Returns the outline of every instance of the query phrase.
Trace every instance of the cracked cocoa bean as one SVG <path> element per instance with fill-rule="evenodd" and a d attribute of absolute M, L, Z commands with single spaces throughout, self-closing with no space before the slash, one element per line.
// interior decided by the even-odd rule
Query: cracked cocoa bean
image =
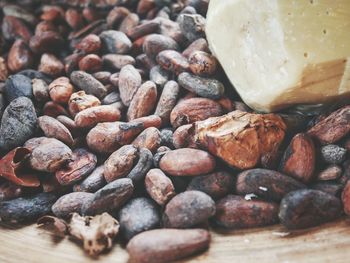
<path fill-rule="evenodd" d="M 280 206 L 279 217 L 282 224 L 289 229 L 299 229 L 313 227 L 333 220 L 339 217 L 342 213 L 342 205 L 339 199 L 331 195 L 321 191 L 306 189 L 292 192 L 286 195 L 282 200 Z"/>
<path fill-rule="evenodd" d="M 158 207 L 153 200 L 143 197 L 132 199 L 119 211 L 118 216 L 120 225 L 120 229 L 123 236 L 128 240 L 140 233 L 153 229 L 158 228 L 160 224 L 160 216 Z"/>
<path fill-rule="evenodd" d="M 98 106 L 102 105 L 101 104 L 100 100 L 96 97 L 92 95 L 86 94 L 85 91 L 79 91 L 72 94 L 69 99 L 68 104 L 69 111 L 72 116 L 75 117 L 79 112 L 92 107 Z"/>
<path fill-rule="evenodd" d="M 62 77 L 55 79 L 49 86 L 49 93 L 51 98 L 54 102 L 59 103 L 66 104 L 69 100 L 71 96 L 74 91 L 74 88 L 67 77 Z"/>
<path fill-rule="evenodd" d="M 128 178 L 121 178 L 123 179 L 118 179 L 108 184 L 93 194 L 93 197 L 88 199 L 83 205 L 81 211 L 82 215 L 93 215 L 100 214 L 104 212 L 112 213 L 118 211 L 129 199 L 132 195 L 134 187 L 133 188 L 132 180 Z"/>
<path fill-rule="evenodd" d="M 211 217 L 215 215 L 215 203 L 210 196 L 202 192 L 198 191 L 187 191 L 177 195 L 169 201 L 165 208 L 163 216 L 163 223 L 165 227 L 170 228 L 188 228 L 207 221 Z"/>
<path fill-rule="evenodd" d="M 271 225 L 278 222 L 278 210 L 279 206 L 275 203 L 257 200 L 245 200 L 244 197 L 232 195 L 228 195 L 216 203 L 216 214 L 214 220 L 217 225 L 227 228 L 239 229 L 242 228 L 248 228 Z"/>
<path fill-rule="evenodd" d="M 201 51 L 193 51 L 195 52 L 191 53 L 188 59 L 190 68 L 193 74 L 204 77 L 213 75 L 216 72 L 218 63 L 216 58 L 208 53 Z M 224 87 L 219 85 L 220 89 Z M 210 84 L 210 82 L 207 83 Z M 223 91 L 222 94 L 224 93 Z"/>
<path fill-rule="evenodd" d="M 177 128 L 174 133 L 173 136 L 173 144 L 176 149 L 184 148 L 188 147 L 189 148 L 197 148 L 193 132 L 194 132 L 194 128 L 192 124 L 186 124 L 188 125 L 183 125 Z"/>

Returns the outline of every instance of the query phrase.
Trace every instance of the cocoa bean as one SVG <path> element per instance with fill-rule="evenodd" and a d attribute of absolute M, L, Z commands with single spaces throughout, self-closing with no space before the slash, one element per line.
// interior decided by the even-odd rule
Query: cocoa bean
<path fill-rule="evenodd" d="M 41 79 L 37 79 L 35 77 L 32 81 L 32 89 L 35 100 L 39 102 L 45 102 L 49 100 L 50 98 L 49 92 L 49 88 L 45 81 Z"/>
<path fill-rule="evenodd" d="M 134 183 L 141 182 L 143 182 L 145 176 L 152 166 L 153 162 L 153 156 L 151 152 L 148 149 L 144 148 L 140 148 L 138 151 L 138 156 L 139 158 L 136 164 L 132 169 L 126 177 L 132 179 Z"/>
<path fill-rule="evenodd" d="M 186 14 L 181 14 L 177 19 L 178 22 L 180 26 L 182 32 L 190 43 L 200 38 L 205 37 L 205 18 L 202 16 L 198 14 L 192 14 L 194 15 Z"/>
<path fill-rule="evenodd" d="M 10 71 L 15 72 L 21 71 L 21 70 L 29 68 L 33 66 L 34 60 L 33 55 L 27 44 L 21 39 L 17 39 L 13 44 L 9 52 L 7 61 L 9 62 L 7 64 Z"/>
<path fill-rule="evenodd" d="M 159 229 L 157 230 L 152 230 L 144 232 L 136 236 L 128 242 L 127 248 L 130 258 L 130 262 L 148 263 L 151 262 L 168 262 L 180 259 L 205 250 L 209 247 L 210 235 L 208 231 L 199 229 L 182 230 L 176 229 Z"/>
<path fill-rule="evenodd" d="M 59 217 L 60 218 L 65 218 L 69 217 L 70 214 L 75 213 L 80 213 L 82 205 L 88 199 L 92 198 L 93 194 L 92 193 L 80 192 L 73 192 L 68 194 L 67 194 L 60 197 L 53 205 L 51 209 L 55 216 Z"/>
<path fill-rule="evenodd" d="M 23 96 L 31 99 L 33 96 L 31 79 L 23 75 L 18 74 L 8 77 L 5 83 L 5 95 L 8 102 L 10 102 L 17 98 L 21 97 Z"/>
<path fill-rule="evenodd" d="M 190 44 L 182 53 L 183 56 L 187 58 L 194 52 L 197 51 L 210 52 L 209 49 L 207 41 L 203 38 L 199 38 Z"/>
<path fill-rule="evenodd" d="M 299 133 L 293 138 L 285 152 L 282 158 L 280 166 L 280 170 L 284 173 L 291 176 L 296 179 L 304 183 L 308 183 L 312 180 L 314 176 L 315 162 L 315 149 L 314 144 L 311 138 L 306 134 Z"/>
<path fill-rule="evenodd" d="M 163 50 L 165 51 L 161 51 L 157 56 L 156 59 L 158 63 L 163 69 L 168 70 L 176 74 L 180 74 L 181 73 L 189 70 L 189 63 L 188 63 L 186 58 L 181 55 L 181 54 L 174 50 Z"/>
<path fill-rule="evenodd" d="M 83 205 L 80 212 L 84 215 L 93 215 L 100 214 L 104 212 L 110 213 L 115 212 L 120 208 L 128 201 L 131 196 L 133 192 L 133 185 L 131 179 L 126 178 L 122 178 L 114 181 L 108 184 L 99 190 L 95 193 L 94 193 L 93 197 L 88 199 Z"/>
<path fill-rule="evenodd" d="M 215 214 L 215 204 L 211 197 L 204 193 L 199 191 L 187 191 L 177 195 L 169 201 L 165 208 L 163 216 L 163 222 L 165 227 L 170 228 L 188 228 L 204 222 Z"/>
<path fill-rule="evenodd" d="M 108 14 L 106 20 L 109 27 L 109 28 L 113 28 L 117 26 L 130 12 L 127 8 L 118 6 L 116 7 L 114 7 Z"/>
<path fill-rule="evenodd" d="M 205 52 L 201 51 L 196 51 L 192 53 L 191 53 L 188 59 L 190 67 L 191 70 L 193 74 L 200 76 L 210 76 L 214 74 L 216 72 L 218 63 L 215 57 Z"/>
<path fill-rule="evenodd" d="M 317 177 L 318 180 L 326 181 L 330 180 L 334 180 L 340 178 L 342 174 L 342 169 L 340 166 L 336 165 L 331 165 L 329 166 L 318 174 Z"/>
<path fill-rule="evenodd" d="M 59 103 L 65 104 L 68 103 L 69 99 L 74 91 L 74 88 L 67 77 L 61 77 L 56 79 L 49 85 L 49 93 L 51 98 L 54 102 Z"/>
<path fill-rule="evenodd" d="M 232 228 L 237 229 L 244 228 L 248 228 L 271 225 L 278 222 L 278 204 L 275 203 L 257 200 L 245 200 L 244 197 L 232 195 L 228 195 L 216 203 L 216 214 L 214 220 L 217 225 L 227 228 Z"/>
<path fill-rule="evenodd" d="M 113 54 L 107 54 L 102 57 L 102 62 L 105 66 L 114 70 L 119 70 L 123 68 L 124 66 L 129 65 L 135 65 L 136 61 L 135 60 L 132 56 L 127 55 Z"/>
<path fill-rule="evenodd" d="M 120 225 L 120 229 L 123 236 L 128 240 L 140 233 L 153 229 L 158 228 L 160 224 L 160 218 L 158 206 L 154 202 L 153 200 L 143 197 L 132 199 L 119 211 L 118 216 Z"/>
<path fill-rule="evenodd" d="M 105 71 L 99 71 L 93 74 L 94 79 L 95 78 L 99 81 L 104 85 L 110 84 L 110 79 L 109 81 L 111 74 L 112 76 L 111 72 Z M 109 94 L 106 96 L 107 97 Z"/>
<path fill-rule="evenodd" d="M 119 31 L 120 31 L 126 34 L 130 30 L 134 27 L 138 25 L 140 19 L 138 15 L 134 13 L 130 13 L 124 18 L 119 27 Z"/>
<path fill-rule="evenodd" d="M 175 190 L 175 189 L 171 180 L 159 169 L 152 169 L 146 174 L 145 181 L 145 185 L 147 192 L 153 200 L 157 202 L 159 205 L 164 206 L 170 199 L 176 195 Z"/>
<path fill-rule="evenodd" d="M 62 123 L 55 119 L 49 116 L 42 116 L 38 118 L 38 124 L 44 133 L 46 137 L 58 139 L 59 140 L 70 146 L 73 145 L 73 138 L 70 132 Z"/>
<path fill-rule="evenodd" d="M 164 70 L 158 65 L 153 67 L 150 70 L 149 76 L 150 80 L 154 82 L 157 86 L 163 87 L 168 81 L 169 80 L 169 76 L 168 72 Z"/>
<path fill-rule="evenodd" d="M 119 82 L 118 84 L 121 98 L 124 105 L 129 106 L 134 96 L 141 85 L 142 80 L 141 77 L 140 73 L 131 65 L 126 65 L 121 69 L 119 78 Z"/>
<path fill-rule="evenodd" d="M 130 29 L 127 33 L 127 35 L 130 39 L 135 40 L 143 36 L 155 33 L 159 30 L 160 25 L 158 21 L 154 21 L 150 20 L 152 21 L 146 21 L 146 22 L 139 25 Z"/>
<path fill-rule="evenodd" d="M 344 187 L 345 186 L 341 183 L 336 182 L 332 181 L 320 181 L 322 182 L 317 182 L 313 184 L 310 185 L 311 190 L 312 189 L 321 191 L 331 195 L 339 198 Z"/>
<path fill-rule="evenodd" d="M 59 33 L 52 31 L 44 31 L 46 32 L 42 32 L 38 35 L 33 36 L 30 40 L 29 45 L 31 49 L 34 53 L 41 54 L 48 52 L 46 53 L 57 53 L 58 50 L 64 45 L 64 41 Z"/>
<path fill-rule="evenodd" d="M 161 118 L 159 116 L 155 115 L 150 115 L 148 116 L 147 116 L 135 119 L 130 123 L 134 123 L 133 124 L 141 123 L 142 125 L 145 129 L 151 127 L 160 128 L 162 124 Z"/>
<path fill-rule="evenodd" d="M 153 59 L 155 59 L 158 54 L 162 51 L 167 50 L 178 50 L 179 48 L 178 44 L 171 38 L 163 35 L 157 34 L 151 34 L 146 37 L 143 44 L 143 52 L 149 57 Z"/>
<path fill-rule="evenodd" d="M 184 149 L 179 149 L 168 152 L 164 155 L 160 162 L 160 168 L 165 172 L 171 175 L 178 176 L 192 176 L 204 174 L 212 172 L 214 170 L 216 163 L 214 158 L 208 153 L 204 151 L 200 150 L 187 148 L 182 148 Z"/>
<path fill-rule="evenodd" d="M 74 71 L 70 76 L 71 81 L 78 87 L 83 90 L 88 94 L 90 94 L 94 95 L 99 98 L 104 98 L 107 94 L 107 90 L 103 85 L 102 83 L 97 80 L 91 75 L 85 72 L 81 71 Z"/>
<path fill-rule="evenodd" d="M 64 167 L 56 172 L 55 175 L 58 181 L 62 185 L 70 185 L 75 183 L 83 179 L 92 172 L 95 168 L 97 163 L 97 159 L 95 155 L 82 148 L 77 148 L 79 149 L 74 150 L 72 156 L 71 161 Z"/>
<path fill-rule="evenodd" d="M 142 148 L 142 147 L 146 148 L 152 152 L 154 153 L 159 147 L 161 143 L 160 131 L 157 128 L 151 127 L 146 129 L 130 144 L 138 148 Z"/>
<path fill-rule="evenodd" d="M 72 116 L 75 117 L 77 113 L 86 109 L 97 106 L 100 106 L 101 104 L 100 100 L 96 97 L 92 95 L 86 94 L 85 91 L 79 91 L 72 94 L 69 99 L 68 104 L 69 111 Z"/>
<path fill-rule="evenodd" d="M 38 69 L 39 71 L 54 77 L 62 74 L 64 70 L 64 66 L 62 62 L 56 57 L 52 54 L 51 54 L 46 53 L 42 54 L 40 62 Z"/>
<path fill-rule="evenodd" d="M 20 38 L 24 40 L 26 42 L 28 42 L 32 36 L 32 35 L 29 29 L 23 21 L 13 16 L 5 16 L 3 19 L 1 28 L 3 37 L 7 40 L 10 41 Z"/>
<path fill-rule="evenodd" d="M 224 171 L 219 171 L 205 175 L 194 177 L 190 182 L 186 190 L 194 190 L 201 191 L 207 194 L 214 199 L 222 198 L 233 191 L 234 185 L 234 177 L 228 173 Z"/>
<path fill-rule="evenodd" d="M 102 68 L 102 60 L 98 55 L 92 54 L 88 54 L 79 61 L 79 70 L 84 71 L 90 73 L 94 73 L 100 71 Z"/>
<path fill-rule="evenodd" d="M 82 181 L 74 186 L 73 189 L 76 192 L 95 192 L 100 189 L 107 184 L 106 183 L 103 173 L 104 171 L 104 166 L 102 165 L 98 167 L 89 175 Z"/>
<path fill-rule="evenodd" d="M 52 101 L 48 101 L 44 106 L 43 110 L 43 114 L 49 116 L 56 118 L 56 117 L 60 115 L 64 115 L 67 116 L 68 114 L 68 113 L 65 108 L 61 105 Z"/>
<path fill-rule="evenodd" d="M 333 220 L 339 217 L 342 212 L 342 205 L 339 199 L 329 194 L 322 192 L 323 191 L 305 189 L 292 192 L 286 195 L 282 200 L 280 206 L 279 217 L 282 224 L 289 229 L 299 229 L 313 227 Z"/>
<path fill-rule="evenodd" d="M 106 31 L 105 31 L 99 35 L 100 38 L 102 43 L 102 47 L 109 53 L 120 54 L 124 54 L 128 53 L 131 48 L 132 44 L 130 40 L 126 35 L 125 33 L 118 31 L 112 30 L 108 30 Z"/>
<path fill-rule="evenodd" d="M 240 195 L 254 194 L 260 197 L 269 201 L 274 201 L 278 202 L 288 193 L 297 190 L 301 189 L 306 188 L 306 186 L 294 179 L 288 176 L 282 174 L 278 172 L 272 170 L 262 169 L 252 169 L 240 173 L 237 178 L 236 187 L 236 193 Z"/>
<path fill-rule="evenodd" d="M 93 127 L 99 123 L 104 122 L 112 122 L 120 120 L 121 114 L 119 110 L 116 106 L 112 104 L 113 105 L 106 105 L 91 107 L 81 111 L 76 115 L 74 120 L 77 127 L 80 128 L 89 128 Z"/>
<path fill-rule="evenodd" d="M 192 124 L 186 124 L 188 125 L 183 125 L 177 128 L 174 133 L 173 136 L 173 144 L 176 149 L 184 148 L 188 147 L 189 148 L 197 148 L 193 132 L 194 128 Z"/>

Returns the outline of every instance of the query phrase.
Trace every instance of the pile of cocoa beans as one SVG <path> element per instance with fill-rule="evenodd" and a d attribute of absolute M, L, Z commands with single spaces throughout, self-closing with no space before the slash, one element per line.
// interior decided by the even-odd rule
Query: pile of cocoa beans
<path fill-rule="evenodd" d="M 73 212 L 87 217 L 107 212 L 118 220 L 120 227 L 118 238 L 126 240 L 131 262 L 168 262 L 201 252 L 209 247 L 211 235 L 207 227 L 236 229 L 258 227 L 281 223 L 288 231 L 316 226 L 350 213 L 350 158 L 347 152 L 350 148 L 350 106 L 339 104 L 306 113 L 293 109 L 273 114 L 261 114 L 254 112 L 240 100 L 215 57 L 210 52 L 205 34 L 205 16 L 210 0 L 54 0 L 50 1 L 23 0 L 19 1 L 1 1 L 0 72 L 0 111 L 1 115 L 0 138 L 0 219 L 6 224 L 18 224 L 34 222 L 45 214 L 68 220 Z"/>

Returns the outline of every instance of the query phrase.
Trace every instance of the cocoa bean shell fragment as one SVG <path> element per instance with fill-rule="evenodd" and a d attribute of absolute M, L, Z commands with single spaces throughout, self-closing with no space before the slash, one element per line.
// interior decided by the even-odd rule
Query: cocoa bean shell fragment
<path fill-rule="evenodd" d="M 312 227 L 331 221 L 342 215 L 342 206 L 341 202 L 338 198 L 324 192 L 316 190 L 305 189 L 292 192 L 286 195 L 282 200 L 280 206 L 279 217 L 282 224 L 289 229 L 300 229 Z"/>
<path fill-rule="evenodd" d="M 181 230 L 179 229 L 158 229 L 144 232 L 136 236 L 130 240 L 127 246 L 127 250 L 129 254 L 131 262 L 147 263 L 156 262 L 170 262 L 176 260 L 204 251 L 209 247 L 210 239 L 210 235 L 208 231 L 200 229 Z"/>

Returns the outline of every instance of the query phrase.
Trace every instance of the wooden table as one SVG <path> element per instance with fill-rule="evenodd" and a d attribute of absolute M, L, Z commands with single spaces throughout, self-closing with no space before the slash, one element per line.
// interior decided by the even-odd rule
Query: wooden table
<path fill-rule="evenodd" d="M 298 263 L 309 262 L 322 263 L 326 262 L 335 263 L 342 262 L 346 263 L 350 262 L 350 219 L 341 219 L 336 222 L 330 223 L 317 228 L 296 232 L 284 237 L 279 234 L 286 231 L 279 225 L 266 228 L 261 228 L 246 230 L 227 231 L 217 230 L 212 233 L 212 241 L 210 249 L 206 252 L 183 262 L 243 263 L 247 262 L 270 263 L 276 262 L 281 263 Z M 0 263 L 9 263 L 21 262 L 30 263 L 71 263 L 85 263 L 96 262 L 100 263 L 111 262 L 116 263 L 127 262 L 128 256 L 125 250 L 118 244 L 108 254 L 100 256 L 99 260 L 94 260 L 85 256 L 83 250 L 75 243 L 67 239 L 55 242 L 55 237 L 34 225 L 16 229 L 1 224 L 0 229 Z"/>

